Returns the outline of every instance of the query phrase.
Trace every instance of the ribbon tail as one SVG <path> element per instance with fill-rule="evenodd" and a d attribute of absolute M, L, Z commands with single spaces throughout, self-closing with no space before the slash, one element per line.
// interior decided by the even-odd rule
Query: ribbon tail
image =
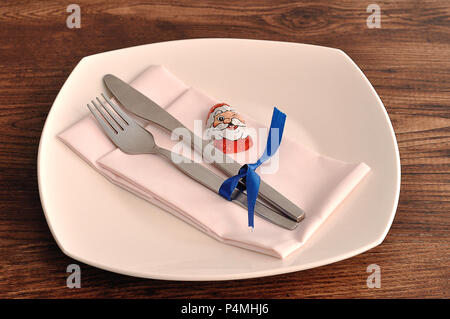
<path fill-rule="evenodd" d="M 260 183 L 260 177 L 254 170 L 250 169 L 247 171 L 246 180 L 247 193 L 248 215 L 248 226 L 252 228 L 254 228 L 254 211 L 259 189 Z"/>

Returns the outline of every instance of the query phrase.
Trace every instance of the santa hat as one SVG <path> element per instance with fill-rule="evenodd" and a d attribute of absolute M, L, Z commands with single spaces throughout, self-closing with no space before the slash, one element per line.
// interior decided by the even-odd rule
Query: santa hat
<path fill-rule="evenodd" d="M 206 127 L 212 127 L 213 122 L 214 124 L 215 116 L 221 113 L 223 113 L 227 111 L 231 111 L 233 110 L 228 104 L 224 103 L 218 103 L 211 108 L 208 114 L 208 116 L 206 122 Z"/>

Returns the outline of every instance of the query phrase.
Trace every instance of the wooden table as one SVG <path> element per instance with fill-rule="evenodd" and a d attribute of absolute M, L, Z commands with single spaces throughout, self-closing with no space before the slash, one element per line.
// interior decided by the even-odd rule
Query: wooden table
<path fill-rule="evenodd" d="M 450 130 L 450 4 L 448 0 L 402 1 L 375 1 L 381 7 L 381 28 L 368 28 L 365 21 L 370 14 L 366 10 L 371 1 L 349 0 L 336 2 L 320 0 L 309 3 L 283 1 L 229 0 L 221 4 L 216 1 L 125 1 L 75 1 L 81 7 L 81 28 L 69 29 L 66 25 L 68 1 L 4 1 L 0 1 L 0 253 L 0 297 L 56 297 L 60 298 L 83 297 L 204 297 L 221 298 L 248 297 L 253 298 L 432 297 L 449 298 Z M 381 245 L 356 257 L 319 268 L 288 274 L 248 280 L 220 282 L 175 282 L 139 279 L 115 274 L 84 265 L 67 257 L 60 251 L 51 235 L 43 214 L 38 194 L 36 161 L 39 138 L 48 112 L 56 95 L 73 68 L 82 57 L 96 53 L 153 42 L 202 37 L 225 37 L 275 40 L 314 44 L 343 49 L 361 67 L 383 100 L 393 124 L 399 144 L 402 166 L 402 180 L 400 200 L 395 220 L 387 237 Z M 75 262 L 82 266 L 82 289 L 66 288 L 66 266 Z M 366 267 L 377 263 L 381 268 L 381 288 L 368 289 Z"/>

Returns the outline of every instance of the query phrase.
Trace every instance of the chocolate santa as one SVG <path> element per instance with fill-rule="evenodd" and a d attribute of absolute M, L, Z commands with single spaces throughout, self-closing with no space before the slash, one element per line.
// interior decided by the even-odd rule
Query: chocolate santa
<path fill-rule="evenodd" d="M 245 120 L 233 109 L 228 104 L 222 103 L 214 105 L 210 110 L 206 122 L 206 130 L 205 134 L 208 139 L 213 140 L 214 146 L 219 149 L 224 153 L 236 153 L 248 150 L 253 144 L 252 140 L 248 133 Z"/>

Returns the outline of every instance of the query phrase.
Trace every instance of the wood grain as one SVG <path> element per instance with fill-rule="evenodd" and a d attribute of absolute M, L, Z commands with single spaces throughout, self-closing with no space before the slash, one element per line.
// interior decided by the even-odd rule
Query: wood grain
<path fill-rule="evenodd" d="M 66 27 L 68 1 L 4 1 L 0 2 L 0 283 L 0 297 L 13 298 L 149 297 L 194 298 L 200 297 L 223 298 L 245 297 L 254 298 L 308 298 L 449 297 L 450 125 L 450 7 L 447 0 L 375 1 L 381 8 L 381 29 L 370 29 L 366 27 L 367 7 L 372 1 L 348 0 L 336 2 L 322 0 L 308 2 L 240 0 L 216 1 L 75 1 L 81 8 L 81 29 L 70 29 Z M 66 288 L 66 266 L 75 261 L 65 256 L 58 248 L 50 233 L 40 205 L 36 176 L 36 161 L 39 138 L 47 114 L 58 91 L 73 68 L 82 57 L 96 53 L 137 45 L 170 40 L 201 37 L 228 37 L 263 39 L 307 43 L 339 48 L 349 54 L 368 77 L 384 102 L 396 132 L 402 163 L 402 180 L 400 200 L 395 221 L 383 244 L 359 256 L 330 265 L 305 271 L 265 278 L 223 282 L 174 282 L 139 279 L 110 273 L 82 264 L 82 289 Z M 380 265 L 382 274 L 382 288 L 369 290 L 366 285 L 366 267 L 373 263 Z"/>

